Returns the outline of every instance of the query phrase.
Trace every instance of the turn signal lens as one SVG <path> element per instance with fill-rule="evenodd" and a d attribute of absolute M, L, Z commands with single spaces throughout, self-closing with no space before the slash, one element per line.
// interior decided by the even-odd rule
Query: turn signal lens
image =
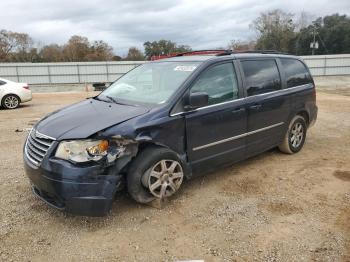
<path fill-rule="evenodd" d="M 109 144 L 107 140 L 101 140 L 98 144 L 87 148 L 87 151 L 90 155 L 95 156 L 99 155 L 103 155 L 107 152 Z"/>

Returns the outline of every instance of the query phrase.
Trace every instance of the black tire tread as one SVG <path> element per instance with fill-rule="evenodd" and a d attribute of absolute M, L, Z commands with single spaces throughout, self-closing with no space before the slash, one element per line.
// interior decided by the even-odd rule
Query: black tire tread
<path fill-rule="evenodd" d="M 149 146 L 141 151 L 136 157 L 131 164 L 127 176 L 127 188 L 129 193 L 134 200 L 140 203 L 148 203 L 154 200 L 155 198 L 147 189 L 142 186 L 141 178 L 144 173 L 148 169 L 154 164 L 162 159 L 173 159 L 179 161 L 181 164 L 181 161 L 175 153 L 169 149 L 164 147 L 153 146 Z"/>

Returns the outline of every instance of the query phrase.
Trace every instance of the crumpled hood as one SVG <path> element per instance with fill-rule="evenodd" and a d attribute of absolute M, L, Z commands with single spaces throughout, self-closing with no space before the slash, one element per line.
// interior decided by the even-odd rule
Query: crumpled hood
<path fill-rule="evenodd" d="M 64 139 L 77 139 L 86 138 L 101 130 L 128 120 L 148 112 L 148 108 L 110 103 L 93 99 L 86 100 L 59 110 L 43 118 L 35 127 L 37 131 L 48 136 L 61 140 Z"/>

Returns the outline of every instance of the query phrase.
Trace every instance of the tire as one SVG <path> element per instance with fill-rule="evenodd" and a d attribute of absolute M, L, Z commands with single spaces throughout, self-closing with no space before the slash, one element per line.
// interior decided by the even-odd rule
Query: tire
<path fill-rule="evenodd" d="M 20 99 L 17 95 L 11 94 L 9 94 L 4 96 L 1 102 L 2 107 L 6 109 L 14 109 L 18 107 L 19 107 L 20 103 Z"/>
<path fill-rule="evenodd" d="M 184 169 L 180 159 L 179 158 L 176 153 L 166 148 L 152 146 L 147 148 L 140 152 L 136 158 L 132 162 L 127 175 L 127 187 L 129 193 L 133 199 L 140 203 L 148 203 L 157 198 L 161 199 L 172 195 L 177 192 L 180 187 L 184 177 Z M 173 173 L 171 170 L 173 168 Z"/>
<path fill-rule="evenodd" d="M 283 141 L 279 146 L 280 151 L 284 152 L 282 153 L 293 154 L 299 152 L 302 148 L 305 142 L 307 130 L 307 127 L 305 119 L 300 115 L 296 115 L 291 121 Z"/>

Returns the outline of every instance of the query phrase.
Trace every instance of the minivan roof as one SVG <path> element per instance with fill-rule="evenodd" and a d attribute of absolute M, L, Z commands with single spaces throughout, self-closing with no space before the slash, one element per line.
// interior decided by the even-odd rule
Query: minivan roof
<path fill-rule="evenodd" d="M 151 62 L 168 62 L 173 61 L 173 62 L 177 61 L 192 62 L 201 62 L 209 60 L 224 60 L 230 57 L 234 59 L 251 58 L 258 58 L 267 57 L 274 58 L 279 57 L 284 58 L 288 58 L 301 59 L 298 57 L 293 55 L 279 54 L 275 54 L 253 53 L 233 53 L 235 54 L 219 55 L 190 55 L 176 56 L 174 57 L 161 59 L 153 61 Z"/>

